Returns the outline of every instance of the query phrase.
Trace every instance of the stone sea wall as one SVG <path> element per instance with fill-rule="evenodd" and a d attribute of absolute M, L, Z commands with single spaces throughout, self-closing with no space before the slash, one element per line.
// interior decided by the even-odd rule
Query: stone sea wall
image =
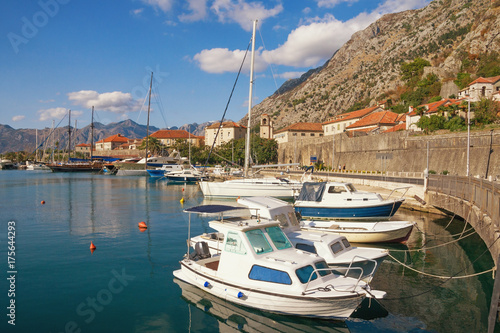
<path fill-rule="evenodd" d="M 307 138 L 299 137 L 291 142 L 280 145 L 278 155 L 279 163 L 299 163 L 303 165 L 310 165 L 311 157 L 314 156 L 328 167 L 332 167 L 332 151 L 335 146 L 333 155 L 334 167 L 345 166 L 347 170 L 379 171 L 386 172 L 423 172 L 429 163 L 429 170 L 439 173 L 446 172 L 453 175 L 466 175 L 467 165 L 467 132 L 436 135 L 416 135 L 405 131 L 349 138 L 345 133 L 318 138 Z M 470 139 L 470 175 L 475 176 L 500 180 L 500 130 L 492 130 L 471 132 Z"/>

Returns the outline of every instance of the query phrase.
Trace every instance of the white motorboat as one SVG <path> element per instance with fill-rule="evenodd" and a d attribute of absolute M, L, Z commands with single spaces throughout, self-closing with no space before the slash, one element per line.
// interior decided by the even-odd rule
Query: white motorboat
<path fill-rule="evenodd" d="M 205 176 L 201 172 L 197 170 L 193 167 L 189 168 L 183 169 L 179 171 L 172 171 L 168 173 L 167 172 L 164 176 L 168 181 L 179 182 L 196 182 L 201 180 L 205 178 Z"/>
<path fill-rule="evenodd" d="M 297 199 L 294 204 L 296 212 L 300 213 L 302 217 L 314 219 L 338 219 L 361 220 L 378 220 L 387 219 L 393 216 L 404 201 L 404 197 L 392 199 L 383 199 L 381 195 L 376 193 L 370 192 L 357 191 L 351 183 L 331 182 L 305 182 Z"/>
<path fill-rule="evenodd" d="M 152 177 L 163 177 L 167 174 L 174 171 L 182 171 L 184 167 L 182 165 L 178 164 L 165 164 L 161 166 L 163 167 L 158 167 L 154 169 L 147 169 L 148 174 Z"/>
<path fill-rule="evenodd" d="M 223 213 L 237 208 L 223 205 L 197 206 L 184 211 L 189 213 L 189 226 L 191 219 L 191 213 L 220 213 L 221 219 L 209 222 L 210 226 L 224 235 L 220 255 L 211 256 L 207 242 L 201 241 L 195 245 L 195 251 L 187 255 L 181 262 L 181 268 L 173 272 L 176 278 L 198 287 L 208 293 L 236 304 L 271 312 L 292 315 L 343 320 L 349 317 L 366 297 L 383 298 L 386 292 L 371 289 L 367 283 L 358 279 L 332 273 L 324 259 L 318 255 L 294 248 L 291 242 L 280 228 L 279 222 L 256 218 L 248 219 L 239 217 L 223 218 Z"/>
<path fill-rule="evenodd" d="M 232 179 L 221 182 L 213 181 L 201 181 L 199 184 L 204 196 L 209 197 L 236 197 L 259 196 L 270 196 L 287 199 L 292 199 L 297 196 L 302 186 L 302 182 L 292 180 L 285 178 L 243 178 L 239 179 Z"/>
<path fill-rule="evenodd" d="M 251 214 L 259 217 L 279 221 L 281 227 L 296 248 L 311 252 L 316 253 L 325 259 L 329 266 L 335 267 L 336 271 L 344 273 L 346 269 L 339 269 L 339 267 L 350 269 L 351 268 L 358 268 L 362 270 L 362 278 L 366 280 L 371 280 L 377 269 L 388 254 L 388 251 L 384 249 L 365 247 L 353 247 L 344 235 L 329 233 L 313 232 L 306 230 L 302 230 L 293 208 L 291 204 L 275 198 L 269 197 L 252 197 L 250 198 L 241 198 L 236 201 L 250 209 Z M 349 275 L 354 275 L 359 272 L 354 271 Z"/>
<path fill-rule="evenodd" d="M 410 221 L 388 221 L 366 222 L 353 222 L 329 220 L 302 220 L 300 223 L 303 230 L 318 232 L 323 233 L 325 232 L 338 234 L 346 237 L 350 242 L 357 243 L 398 243 L 405 242 L 410 236 L 415 223 Z"/>

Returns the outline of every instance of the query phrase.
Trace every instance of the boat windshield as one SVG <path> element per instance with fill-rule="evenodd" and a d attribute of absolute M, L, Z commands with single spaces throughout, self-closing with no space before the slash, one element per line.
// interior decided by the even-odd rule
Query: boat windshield
<path fill-rule="evenodd" d="M 346 184 L 346 186 L 350 192 L 355 192 L 357 191 L 353 185 L 351 184 Z"/>
<path fill-rule="evenodd" d="M 266 232 L 267 232 L 276 248 L 279 250 L 290 248 L 292 247 L 292 245 L 281 229 L 280 227 L 276 226 L 272 227 L 266 228 Z"/>
<path fill-rule="evenodd" d="M 315 264 L 315 267 L 320 271 L 318 271 L 321 276 L 325 276 L 332 273 L 331 270 L 327 270 L 328 266 L 328 264 L 324 261 L 320 261 Z"/>
<path fill-rule="evenodd" d="M 289 225 L 288 221 L 285 214 L 284 213 L 282 214 L 276 215 L 272 218 L 280 222 L 280 226 L 284 227 L 288 227 Z"/>
<path fill-rule="evenodd" d="M 260 229 L 254 229 L 256 230 L 251 230 L 246 232 L 247 237 L 249 241 L 255 252 L 255 253 L 260 254 L 271 252 L 273 251 L 273 250 L 266 238 L 263 231 Z"/>
<path fill-rule="evenodd" d="M 229 231 L 227 235 L 227 240 L 225 246 L 225 251 L 240 254 L 246 254 L 246 250 L 244 245 L 239 235 L 233 231 Z"/>
<path fill-rule="evenodd" d="M 317 279 L 318 275 L 314 272 L 313 274 L 314 269 L 311 265 L 307 265 L 296 270 L 296 274 L 300 281 L 300 282 L 304 284 L 310 281 Z M 312 277 L 311 275 L 312 272 Z"/>

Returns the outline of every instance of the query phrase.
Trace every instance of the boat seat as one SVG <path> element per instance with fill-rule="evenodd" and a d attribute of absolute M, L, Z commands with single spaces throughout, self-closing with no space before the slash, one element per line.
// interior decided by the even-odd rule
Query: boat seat
<path fill-rule="evenodd" d="M 204 259 L 212 257 L 211 256 L 207 242 L 201 241 L 202 242 L 197 242 L 195 245 L 195 251 L 190 254 L 190 258 L 193 260 L 197 260 Z"/>

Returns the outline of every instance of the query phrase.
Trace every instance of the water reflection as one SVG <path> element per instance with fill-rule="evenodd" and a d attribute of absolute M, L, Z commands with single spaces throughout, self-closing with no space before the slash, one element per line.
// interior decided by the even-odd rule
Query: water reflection
<path fill-rule="evenodd" d="M 200 289 L 184 282 L 174 278 L 174 282 L 182 288 L 182 297 L 188 304 L 192 305 L 218 320 L 220 332 L 226 332 L 230 329 L 246 332 L 284 332 L 288 333 L 311 332 L 349 332 L 349 330 L 344 322 L 321 320 L 288 316 L 277 315 L 239 306 L 207 293 Z"/>

